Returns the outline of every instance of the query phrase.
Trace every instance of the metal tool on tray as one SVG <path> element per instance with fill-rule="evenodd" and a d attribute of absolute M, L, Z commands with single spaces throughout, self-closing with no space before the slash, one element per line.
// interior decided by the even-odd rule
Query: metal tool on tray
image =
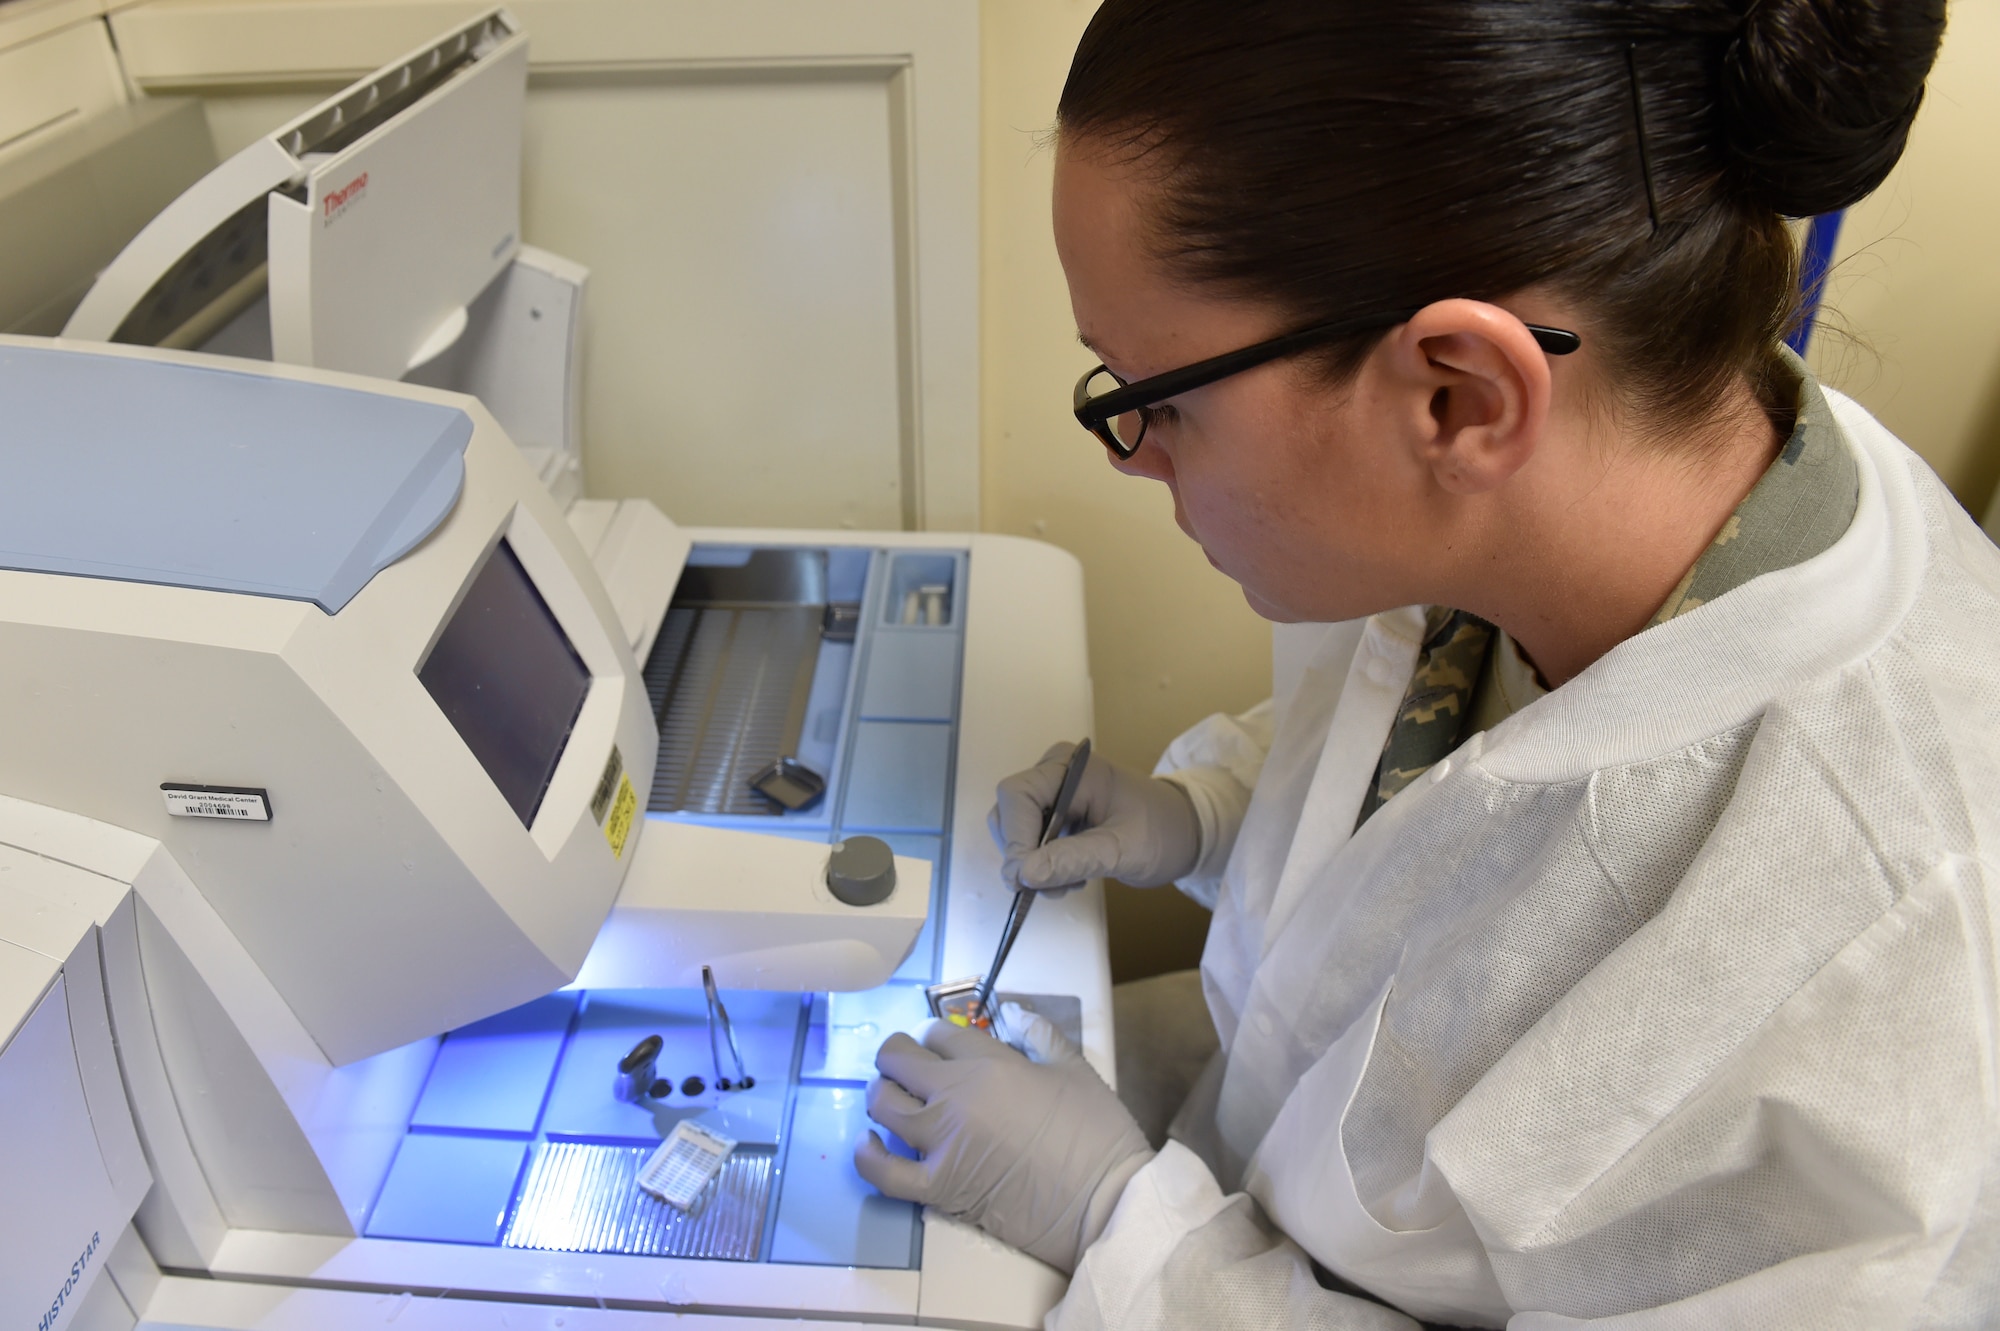
<path fill-rule="evenodd" d="M 746 1072 L 734 1030 L 710 968 L 706 964 L 702 968 L 702 978 L 708 1010 L 708 1029 L 716 1086 L 719 1091 L 746 1090 L 753 1088 L 756 1081 Z M 726 1076 L 721 1055 L 721 1047 L 725 1042 L 736 1073 L 734 1080 Z"/>
<path fill-rule="evenodd" d="M 1018 890 L 1012 901 L 996 955 L 979 989 L 975 1002 L 970 1010 L 973 1017 L 984 1017 L 990 1022 L 988 1008 L 997 978 L 1018 937 L 1037 892 L 1030 890 Z M 1091 752 L 1091 742 L 1086 737 L 1072 752 L 1055 800 L 1049 810 L 1038 845 L 1045 846 L 1062 834 L 1069 821 L 1071 808 Z"/>

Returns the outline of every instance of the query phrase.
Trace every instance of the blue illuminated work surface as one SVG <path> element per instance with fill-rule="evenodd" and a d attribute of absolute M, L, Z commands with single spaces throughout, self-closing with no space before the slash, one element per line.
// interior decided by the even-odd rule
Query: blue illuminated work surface
<path fill-rule="evenodd" d="M 898 982 L 867 994 L 826 996 L 730 991 L 723 996 L 753 1088 L 718 1090 L 704 995 L 699 990 L 605 991 L 555 994 L 450 1034 L 439 1049 L 410 1126 L 365 1227 L 368 1236 L 466 1244 L 896 1268 L 915 1266 L 921 1233 L 916 1207 L 881 1197 L 853 1172 L 853 1145 L 869 1128 L 863 1099 L 874 1047 L 893 1029 L 915 1029 L 926 1016 L 920 985 Z M 637 1189 L 635 1171 L 654 1147 L 684 1118 L 693 1118 L 740 1143 L 718 1186 L 697 1213 L 684 1217 Z M 655 1091 L 634 1104 L 615 1095 L 618 1061 L 637 1043 L 655 1033 L 662 1038 Z M 734 1062 L 723 1046 L 722 1069 L 734 1081 Z"/>
<path fill-rule="evenodd" d="M 934 865 L 930 919 L 890 983 L 863 993 L 823 995 L 725 990 L 723 997 L 752 1088 L 718 1089 L 718 1076 L 737 1076 L 726 1043 L 712 1050 L 706 999 L 699 989 L 555 993 L 446 1036 L 364 1231 L 373 1237 L 548 1250 L 896 1269 L 919 1265 L 922 1228 L 917 1207 L 881 1196 L 852 1169 L 852 1150 L 870 1129 L 864 1093 L 880 1043 L 896 1030 L 916 1032 L 929 1018 L 921 986 L 935 981 L 947 890 L 965 567 L 963 553 L 876 553 L 868 560 L 861 631 L 852 653 L 823 655 L 822 675 L 853 661 L 858 680 L 816 679 L 836 706 L 827 796 L 813 808 L 778 818 L 654 811 L 649 814 L 829 842 L 864 833 Z M 739 1143 L 703 1201 L 685 1216 L 640 1190 L 635 1178 L 652 1150 L 687 1117 Z M 615 1094 L 620 1059 L 652 1034 L 662 1038 L 651 1093 L 632 1103 Z M 942 586 L 947 600 L 915 625 L 901 610 L 911 593 Z"/>

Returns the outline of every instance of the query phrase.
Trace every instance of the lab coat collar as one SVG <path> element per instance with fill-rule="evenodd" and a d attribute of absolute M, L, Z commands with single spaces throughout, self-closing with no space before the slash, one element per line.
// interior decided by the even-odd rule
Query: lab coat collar
<path fill-rule="evenodd" d="M 1829 549 L 1799 565 L 1767 573 L 1688 613 L 1645 630 L 1622 643 L 1571 681 L 1486 734 L 1476 761 L 1493 776 L 1511 782 L 1548 783 L 1578 779 L 1597 769 L 1633 763 L 1699 742 L 1760 715 L 1771 699 L 1795 683 L 1846 668 L 1864 659 L 1897 630 L 1915 601 L 1928 554 L 1926 527 L 1911 471 L 1916 458 L 1851 399 L 1824 389 L 1860 474 L 1859 498 L 1850 528 Z"/>

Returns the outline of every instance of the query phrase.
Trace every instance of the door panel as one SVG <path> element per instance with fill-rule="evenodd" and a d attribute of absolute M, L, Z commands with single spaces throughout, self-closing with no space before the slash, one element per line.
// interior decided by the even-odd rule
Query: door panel
<path fill-rule="evenodd" d="M 774 77 L 750 73 L 717 79 L 656 75 L 538 80 L 528 112 L 524 238 L 593 269 L 587 305 L 584 414 L 586 481 L 592 494 L 648 497 L 673 519 L 687 523 L 896 527 L 904 526 L 894 191 L 888 136 L 892 89 L 886 76 Z"/>

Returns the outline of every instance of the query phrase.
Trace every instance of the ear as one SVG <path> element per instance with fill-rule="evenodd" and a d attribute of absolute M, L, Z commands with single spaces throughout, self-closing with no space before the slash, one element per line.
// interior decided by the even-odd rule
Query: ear
<path fill-rule="evenodd" d="M 1448 494 L 1485 494 L 1501 487 L 1531 459 L 1540 441 L 1552 400 L 1552 377 L 1548 359 L 1522 320 L 1495 304 L 1454 298 L 1427 305 L 1383 343 L 1384 368 L 1410 444 L 1418 461 Z"/>

